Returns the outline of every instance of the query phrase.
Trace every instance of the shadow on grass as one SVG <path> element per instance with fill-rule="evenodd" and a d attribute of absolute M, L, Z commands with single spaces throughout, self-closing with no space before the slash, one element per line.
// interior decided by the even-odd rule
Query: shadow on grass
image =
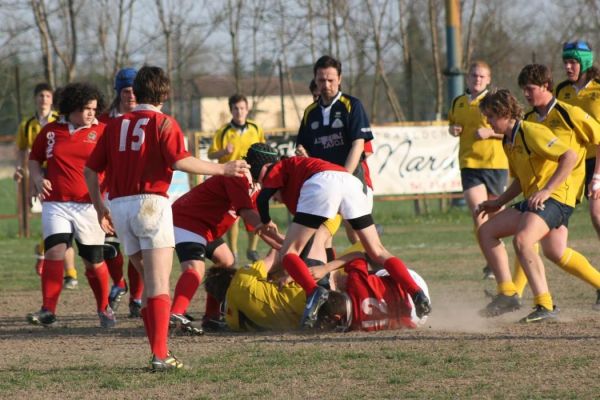
<path fill-rule="evenodd" d="M 107 329 L 98 326 L 98 317 L 90 315 L 78 315 L 76 316 L 59 316 L 55 324 L 48 327 L 32 325 L 27 323 L 25 316 L 21 317 L 4 317 L 0 318 L 0 339 L 11 339 L 22 340 L 28 338 L 46 338 L 56 336 L 98 336 L 137 337 L 146 337 L 145 332 L 140 319 L 139 326 L 129 326 L 119 327 L 118 322 L 116 327 Z M 128 325 L 131 325 L 130 319 L 123 318 Z"/>

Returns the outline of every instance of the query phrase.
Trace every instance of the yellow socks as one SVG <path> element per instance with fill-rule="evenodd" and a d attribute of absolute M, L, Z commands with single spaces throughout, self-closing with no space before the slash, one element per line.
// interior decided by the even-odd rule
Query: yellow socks
<path fill-rule="evenodd" d="M 590 263 L 584 256 L 571 248 L 567 248 L 559 261 L 559 267 L 560 267 L 567 272 L 577 277 L 591 285 L 596 289 L 600 289 L 600 273 Z"/>
<path fill-rule="evenodd" d="M 74 268 L 69 268 L 65 270 L 65 275 L 66 277 L 70 277 L 74 279 L 77 279 L 77 270 Z"/>
<path fill-rule="evenodd" d="M 553 301 L 551 296 L 550 293 L 546 292 L 547 293 L 544 293 L 534 297 L 534 304 L 542 306 L 548 310 L 552 311 L 553 309 Z"/>
<path fill-rule="evenodd" d="M 498 294 L 502 294 L 508 296 L 512 296 L 515 294 L 517 294 L 517 290 L 514 283 L 511 281 L 507 281 L 509 282 L 504 282 L 498 283 L 497 288 L 497 292 Z"/>
<path fill-rule="evenodd" d="M 515 285 L 517 293 L 521 298 L 525 288 L 528 282 L 523 267 L 522 267 L 518 258 L 515 258 L 513 278 L 513 281 Z M 539 254 L 539 242 L 534 245 L 535 252 Z"/>

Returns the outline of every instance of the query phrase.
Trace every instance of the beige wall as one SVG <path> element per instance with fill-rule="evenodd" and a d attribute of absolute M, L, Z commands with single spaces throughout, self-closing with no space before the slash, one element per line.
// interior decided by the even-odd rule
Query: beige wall
<path fill-rule="evenodd" d="M 203 98 L 200 103 L 201 111 L 201 121 L 202 131 L 207 132 L 213 132 L 232 118 L 228 106 L 226 96 L 216 98 Z M 253 118 L 263 129 L 281 128 L 281 108 L 279 96 L 269 96 L 261 99 L 256 106 L 256 112 Z M 298 129 L 305 107 L 312 103 L 312 96 L 307 95 L 305 96 L 295 96 L 295 103 L 290 96 L 286 96 L 284 101 L 286 121 L 286 128 Z M 248 105 L 253 108 L 252 102 Z"/>

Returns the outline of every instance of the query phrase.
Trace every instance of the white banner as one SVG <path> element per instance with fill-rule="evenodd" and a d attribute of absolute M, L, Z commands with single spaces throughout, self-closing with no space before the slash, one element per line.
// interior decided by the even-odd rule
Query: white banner
<path fill-rule="evenodd" d="M 458 139 L 448 135 L 447 126 L 404 126 L 400 127 L 373 127 L 375 138 L 373 142 L 374 153 L 367 160 L 373 182 L 375 195 L 399 195 L 452 192 L 461 192 L 462 188 L 458 163 Z"/>

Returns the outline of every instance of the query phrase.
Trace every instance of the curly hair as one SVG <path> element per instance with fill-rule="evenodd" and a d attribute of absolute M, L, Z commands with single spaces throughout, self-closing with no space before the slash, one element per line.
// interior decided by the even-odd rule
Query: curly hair
<path fill-rule="evenodd" d="M 59 113 L 66 116 L 73 112 L 80 111 L 91 101 L 96 100 L 97 104 L 96 115 L 98 115 L 105 109 L 105 102 L 104 97 L 98 88 L 92 84 L 84 83 L 70 83 L 61 90 L 59 98 Z"/>
<path fill-rule="evenodd" d="M 515 97 L 506 89 L 500 89 L 498 90 L 489 92 L 481 101 L 479 105 L 481 112 L 485 115 L 492 115 L 498 117 L 508 117 L 512 119 L 519 120 L 523 118 L 523 109 Z"/>
<path fill-rule="evenodd" d="M 223 302 L 225 300 L 226 294 L 232 279 L 236 272 L 236 268 L 217 266 L 213 266 L 207 270 L 206 277 L 204 283 L 206 292 L 216 298 L 219 302 Z"/>

